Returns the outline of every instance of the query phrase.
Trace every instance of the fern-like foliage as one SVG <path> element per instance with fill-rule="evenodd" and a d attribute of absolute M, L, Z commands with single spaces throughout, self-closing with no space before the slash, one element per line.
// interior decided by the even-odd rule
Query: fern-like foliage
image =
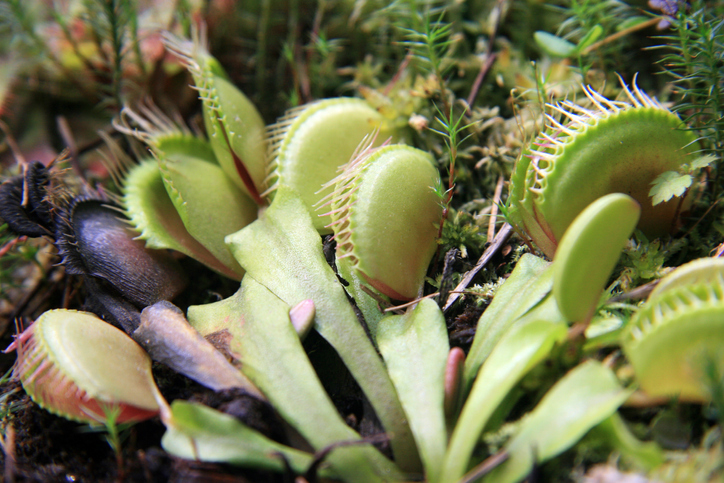
<path fill-rule="evenodd" d="M 417 28 L 400 27 L 405 34 L 406 39 L 402 44 L 409 48 L 419 65 L 435 75 L 442 86 L 445 73 L 453 66 L 450 62 L 445 62 L 448 49 L 454 43 L 451 37 L 452 25 L 443 21 L 444 11 L 440 11 L 436 19 L 431 19 L 434 13 L 430 12 L 426 15 L 415 13 L 418 18 L 417 23 Z"/>
<path fill-rule="evenodd" d="M 144 70 L 142 59 L 138 45 L 138 20 L 135 2 L 131 0 L 84 0 L 85 11 L 83 17 L 91 29 L 99 47 L 101 63 L 96 73 L 106 72 L 109 82 L 102 86 L 110 101 L 117 106 L 123 105 L 123 95 L 124 81 L 123 70 L 128 57 L 133 57 L 140 70 Z"/>
<path fill-rule="evenodd" d="M 675 17 L 671 19 L 671 34 L 661 37 L 666 43 L 666 53 L 661 62 L 666 72 L 673 77 L 680 100 L 673 108 L 682 115 L 686 125 L 698 132 L 704 153 L 714 155 L 718 162 L 717 181 L 721 181 L 722 177 L 718 175 L 721 169 L 724 158 L 724 20 L 712 3 L 696 0 L 687 8 L 680 7 Z M 719 193 L 720 187 L 718 182 L 714 190 Z"/>

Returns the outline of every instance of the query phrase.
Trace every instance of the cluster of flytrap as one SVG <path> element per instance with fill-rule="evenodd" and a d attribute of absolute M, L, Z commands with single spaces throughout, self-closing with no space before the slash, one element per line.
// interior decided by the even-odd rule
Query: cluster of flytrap
<path fill-rule="evenodd" d="M 640 91 L 624 87 L 630 102 L 610 101 L 587 89 L 591 105 L 585 108 L 569 102 L 555 107 L 565 118 L 554 119 L 515 169 L 509 203 L 509 219 L 554 262 L 525 254 L 482 317 L 469 355 L 449 346 L 444 316 L 434 302 L 425 299 L 402 315 L 384 315 L 369 290 L 397 300 L 412 300 L 421 293 L 425 272 L 435 249 L 441 209 L 433 189 L 440 177 L 430 154 L 399 144 L 376 145 L 377 140 L 396 136 L 377 111 L 358 99 L 323 100 L 294 110 L 266 130 L 255 107 L 229 82 L 221 67 L 200 43 L 167 38 L 167 44 L 187 65 L 202 99 L 208 141 L 149 106 L 124 111 L 117 128 L 146 142 L 154 157 L 133 168 L 124 182 L 125 211 L 148 248 L 177 250 L 242 283 L 236 295 L 214 304 L 190 307 L 186 316 L 166 301 L 148 304 L 133 323 L 119 323 L 150 355 L 214 389 L 238 387 L 268 401 L 315 452 L 326 454 L 321 466 L 312 453 L 275 442 L 236 419 L 200 405 L 176 400 L 169 408 L 154 385 L 147 354 L 120 331 L 89 314 L 60 310 L 47 312 L 18 337 L 16 374 L 35 401 L 50 411 L 79 421 L 102 422 L 109 410 L 120 410 L 120 421 L 140 419 L 159 413 L 167 427 L 162 446 L 176 456 L 283 471 L 288 466 L 301 475 L 315 467 L 321 476 L 359 482 L 424 479 L 435 483 L 484 478 L 489 482 L 521 481 L 534 465 L 564 451 L 595 427 L 642 469 L 654 468 L 663 461 L 659 448 L 635 441 L 616 412 L 635 390 L 623 388 L 610 368 L 592 359 L 579 365 L 557 382 L 518 427 L 493 464 L 475 460 L 474 451 L 484 430 L 496 430 L 515 401 L 512 391 L 521 379 L 567 337 L 569 322 L 595 322 L 600 294 L 636 224 L 652 232 L 668 231 L 680 208 L 653 208 L 646 192 L 653 178 L 686 163 L 695 148 L 690 134 L 677 130 L 679 119 Z M 671 273 L 623 330 L 619 340 L 642 387 L 651 397 L 670 396 L 702 402 L 710 399 L 701 378 L 705 359 L 721 364 L 724 333 L 724 264 L 706 259 Z M 388 438 L 393 458 L 389 459 L 343 422 L 308 359 L 300 340 L 312 326 L 333 346 L 368 399 Z M 333 232 L 337 240 L 337 273 L 349 283 L 344 288 L 323 255 L 320 234 Z M 359 323 L 347 295 L 352 297 L 365 317 L 370 337 Z M 213 348 L 202 335 L 219 342 Z"/>

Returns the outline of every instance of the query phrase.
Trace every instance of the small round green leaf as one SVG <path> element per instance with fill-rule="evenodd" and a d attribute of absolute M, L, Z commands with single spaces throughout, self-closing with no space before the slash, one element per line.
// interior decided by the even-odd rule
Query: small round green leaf
<path fill-rule="evenodd" d="M 534 39 L 542 51 L 547 54 L 554 57 L 568 57 L 576 51 L 576 46 L 570 42 L 562 38 L 544 31 L 536 31 L 534 34 Z"/>

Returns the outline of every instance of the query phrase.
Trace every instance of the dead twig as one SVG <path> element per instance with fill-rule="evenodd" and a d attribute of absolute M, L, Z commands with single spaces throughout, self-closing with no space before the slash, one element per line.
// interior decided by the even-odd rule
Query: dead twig
<path fill-rule="evenodd" d="M 503 246 L 513 232 L 513 228 L 510 224 L 506 223 L 497 234 L 490 245 L 481 256 L 476 265 L 470 271 L 466 272 L 461 281 L 448 298 L 443 308 L 443 312 L 447 311 L 459 297 L 461 292 L 465 290 L 469 284 L 477 274 Z"/>
<path fill-rule="evenodd" d="M 458 483 L 471 483 L 479 479 L 487 474 L 495 468 L 504 462 L 509 458 L 509 453 L 502 451 L 487 458 L 465 475 L 463 477 Z"/>
<path fill-rule="evenodd" d="M 487 50 L 484 59 L 485 59 L 471 89 L 471 91 L 466 101 L 468 113 L 469 113 L 478 93 L 483 80 L 495 61 L 497 54 L 493 52 L 494 45 L 497 32 L 504 9 L 505 0 L 498 0 L 492 13 L 494 16 L 494 20 L 492 30 L 489 37 Z"/>
<path fill-rule="evenodd" d="M 495 225 L 497 221 L 497 217 L 500 200 L 501 198 L 503 185 L 504 181 L 504 177 L 500 176 L 497 182 L 494 194 L 493 204 L 491 210 L 489 221 L 487 236 L 487 240 L 493 240 L 495 236 Z"/>
<path fill-rule="evenodd" d="M 647 297 L 653 290 L 659 282 L 661 280 L 654 280 L 654 281 L 647 283 L 627 292 L 616 295 L 610 298 L 606 303 L 615 303 L 624 301 L 629 300 L 639 300 Z"/>
<path fill-rule="evenodd" d="M 438 296 L 440 292 L 434 292 L 436 293 L 429 294 L 425 296 L 406 303 L 401 305 L 393 306 L 384 309 L 383 312 L 392 312 L 400 310 L 416 304 L 425 299 L 432 298 Z"/>

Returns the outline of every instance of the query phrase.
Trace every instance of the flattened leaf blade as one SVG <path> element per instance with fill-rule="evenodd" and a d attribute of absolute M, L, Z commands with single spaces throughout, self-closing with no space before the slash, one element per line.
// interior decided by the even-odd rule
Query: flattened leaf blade
<path fill-rule="evenodd" d="M 456 481 L 464 475 L 469 460 L 475 446 L 490 417 L 509 392 L 528 371 L 549 354 L 554 345 L 561 342 L 567 334 L 567 324 L 536 320 L 531 322 L 512 327 L 497 344 L 480 370 L 453 432 L 446 456 L 442 481 Z"/>
<path fill-rule="evenodd" d="M 437 304 L 433 300 L 425 299 L 420 302 L 415 309 L 403 315 L 391 315 L 383 318 L 378 325 L 378 344 L 391 378 L 397 390 L 402 404 L 410 421 L 410 425 L 417 442 L 425 468 L 425 474 L 428 481 L 438 481 L 446 446 L 447 438 L 444 405 L 444 388 L 445 370 L 449 347 L 445 319 Z"/>
<path fill-rule="evenodd" d="M 289 319 L 289 306 L 247 274 L 243 280 L 241 290 L 233 297 L 234 307 L 229 306 L 231 322 L 228 327 L 234 336 L 229 347 L 240 359 L 243 371 L 265 395 L 283 418 L 291 425 L 318 451 L 340 442 L 360 441 L 360 436 L 345 424 L 320 382 Z M 395 479 L 400 476 L 396 466 L 370 445 L 353 445 L 335 449 L 326 459 L 344 480 L 362 482 Z"/>
<path fill-rule="evenodd" d="M 310 215 L 297 193 L 285 186 L 280 186 L 272 204 L 258 220 L 236 233 L 227 237 L 226 241 L 235 257 L 249 274 L 291 307 L 306 299 L 312 299 L 316 310 L 315 328 L 336 350 L 370 401 L 385 429 L 390 435 L 395 460 L 405 471 L 419 471 L 421 467 L 413 437 L 406 417 L 391 381 L 377 352 L 359 323 L 342 286 L 324 258 L 320 236 L 313 226 Z"/>
<path fill-rule="evenodd" d="M 543 259 L 530 254 L 526 254 L 521 257 L 511 275 L 498 290 L 490 305 L 483 314 L 478 322 L 474 341 L 466 360 L 464 377 L 465 387 L 470 388 L 481 366 L 510 325 L 542 300 L 551 289 L 553 282 L 551 264 Z"/>
<path fill-rule="evenodd" d="M 621 387 L 612 371 L 597 361 L 588 361 L 576 367 L 560 380 L 544 397 L 535 409 L 522 420 L 519 431 L 507 445 L 505 451 L 509 454 L 509 458 L 486 477 L 484 482 L 511 483 L 522 480 L 529 472 L 533 464 L 534 453 L 539 463 L 554 457 L 572 446 L 589 430 L 613 414 L 632 392 Z"/>
<path fill-rule="evenodd" d="M 202 405 L 176 399 L 171 405 L 171 419 L 167 424 L 167 430 L 161 441 L 163 449 L 174 456 L 186 459 L 230 464 L 279 471 L 285 471 L 284 462 L 279 455 L 283 455 L 296 472 L 303 473 L 312 462 L 312 455 L 283 445 L 269 439 L 233 417 Z M 323 474 L 329 472 L 322 469 Z"/>

